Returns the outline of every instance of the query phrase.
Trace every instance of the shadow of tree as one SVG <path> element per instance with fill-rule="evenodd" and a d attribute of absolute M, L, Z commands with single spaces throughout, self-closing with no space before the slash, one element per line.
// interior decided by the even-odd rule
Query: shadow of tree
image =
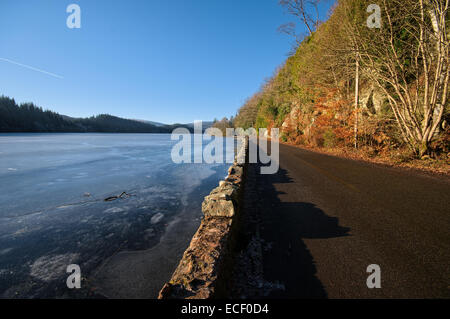
<path fill-rule="evenodd" d="M 320 209 L 312 203 L 302 202 L 293 195 L 278 191 L 276 184 L 296 183 L 289 176 L 287 171 L 280 168 L 277 174 L 267 175 L 260 175 L 260 164 L 249 165 L 243 212 L 245 221 L 241 238 L 241 245 L 248 245 L 256 236 L 261 244 L 262 282 L 257 285 L 261 287 L 270 287 L 265 292 L 250 290 L 241 293 L 247 297 L 254 298 L 266 297 L 271 298 L 327 298 L 327 294 L 322 284 L 316 276 L 317 271 L 313 257 L 305 244 L 304 239 L 321 239 L 348 236 L 349 228 L 339 226 L 338 219 L 327 215 Z M 278 196 L 284 193 L 283 200 Z M 247 263 L 246 267 L 255 267 Z"/>

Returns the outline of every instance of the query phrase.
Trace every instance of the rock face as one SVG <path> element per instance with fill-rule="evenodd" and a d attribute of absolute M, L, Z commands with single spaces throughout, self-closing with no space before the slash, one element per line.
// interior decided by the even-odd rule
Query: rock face
<path fill-rule="evenodd" d="M 286 136 L 290 136 L 294 139 L 298 136 L 303 136 L 308 139 L 314 137 L 313 129 L 316 125 L 316 120 L 320 115 L 324 115 L 329 112 L 325 109 L 319 109 L 316 105 L 312 108 L 308 105 L 300 105 L 299 102 L 293 102 L 290 111 L 286 116 L 281 126 L 281 133 Z M 383 106 L 387 99 L 384 93 L 375 84 L 368 82 L 370 83 L 363 83 L 360 88 L 360 108 L 365 112 L 361 112 L 359 116 L 376 116 L 382 113 Z M 345 121 L 349 116 L 349 111 L 353 110 L 353 104 L 349 104 L 345 109 L 336 111 L 334 118 L 340 121 Z M 342 99 L 338 97 L 334 97 L 323 101 L 323 105 L 332 107 L 333 103 L 337 102 Z"/>
<path fill-rule="evenodd" d="M 381 109 L 382 109 L 383 103 L 386 99 L 386 97 L 381 90 L 374 85 L 370 86 L 361 88 L 361 107 L 368 111 L 369 115 L 374 115 L 380 113 Z"/>
<path fill-rule="evenodd" d="M 239 218 L 242 194 L 246 170 L 246 159 L 248 155 L 248 139 L 244 138 L 233 165 L 228 170 L 229 174 L 225 180 L 220 182 L 219 186 L 206 196 L 202 204 L 202 210 L 204 217 L 188 248 L 182 258 L 170 281 L 164 285 L 159 294 L 158 299 L 203 299 L 224 297 L 229 287 L 231 271 L 231 264 L 234 258 L 234 234 L 239 224 Z"/>
<path fill-rule="evenodd" d="M 300 119 L 301 119 L 303 114 L 299 105 L 299 103 L 293 103 L 293 105 L 290 112 L 285 118 L 283 123 L 282 124 L 281 130 L 282 132 L 288 130 L 297 130 L 299 125 Z"/>

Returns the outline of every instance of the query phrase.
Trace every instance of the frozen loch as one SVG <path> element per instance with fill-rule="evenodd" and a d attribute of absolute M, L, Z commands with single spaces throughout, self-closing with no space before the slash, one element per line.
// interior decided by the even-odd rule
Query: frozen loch
<path fill-rule="evenodd" d="M 172 141 L 169 134 L 0 134 L 0 296 L 23 298 L 40 297 L 87 298 L 107 297 L 134 298 L 155 298 L 161 286 L 171 275 L 200 222 L 202 199 L 227 173 L 228 164 L 174 164 L 171 159 L 171 150 L 176 141 Z M 66 267 L 71 264 L 80 265 L 82 280 L 81 289 L 68 289 Z"/>

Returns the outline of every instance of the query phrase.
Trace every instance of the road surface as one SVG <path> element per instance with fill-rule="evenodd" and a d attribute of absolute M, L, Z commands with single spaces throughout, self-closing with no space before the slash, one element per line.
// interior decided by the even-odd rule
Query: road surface
<path fill-rule="evenodd" d="M 258 243 L 251 256 L 236 266 L 237 273 L 255 289 L 238 288 L 234 297 L 305 298 L 450 298 L 450 180 L 446 177 L 426 175 L 415 171 L 388 167 L 325 155 L 286 145 L 280 145 L 280 171 L 273 175 L 259 175 L 259 164 L 250 165 L 244 202 L 247 224 L 243 241 L 247 244 L 252 240 Z M 381 288 L 369 289 L 366 283 L 368 275 L 367 268 L 370 264 L 379 264 L 381 271 Z M 254 260 L 259 258 L 261 263 L 259 273 Z"/>

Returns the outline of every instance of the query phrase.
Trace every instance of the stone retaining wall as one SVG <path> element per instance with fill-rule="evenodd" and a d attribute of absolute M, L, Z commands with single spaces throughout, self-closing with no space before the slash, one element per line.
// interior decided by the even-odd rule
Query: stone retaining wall
<path fill-rule="evenodd" d="M 199 227 L 173 275 L 169 282 L 164 285 L 159 294 L 158 299 L 192 299 L 225 298 L 229 289 L 233 260 L 235 256 L 235 240 L 240 224 L 240 209 L 242 205 L 242 196 L 247 167 L 246 160 L 248 156 L 248 138 L 242 138 L 241 146 L 238 150 L 233 164 L 228 171 L 228 175 L 225 180 L 220 182 L 218 187 L 213 190 L 204 200 L 202 204 L 202 209 L 204 216 Z"/>

